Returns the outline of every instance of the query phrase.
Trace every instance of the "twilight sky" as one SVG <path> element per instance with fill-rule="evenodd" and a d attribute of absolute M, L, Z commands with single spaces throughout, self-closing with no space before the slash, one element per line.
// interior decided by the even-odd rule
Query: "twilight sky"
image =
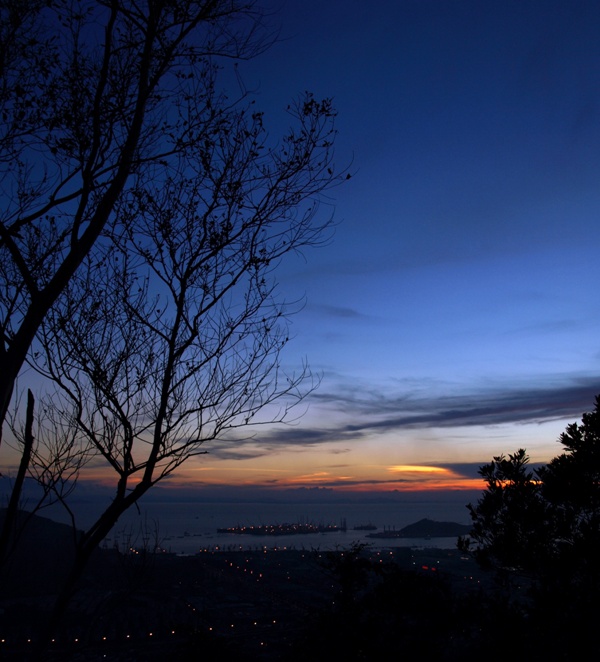
<path fill-rule="evenodd" d="M 359 489 L 467 486 L 477 467 L 497 454 L 526 446 L 535 461 L 546 461 L 561 450 L 556 441 L 563 428 L 591 407 L 600 388 L 600 263 L 597 256 L 600 245 L 600 5 L 592 0 L 376 0 L 275 0 L 261 4 L 273 9 L 272 23 L 280 26 L 280 41 L 269 51 L 240 70 L 276 134 L 285 104 L 303 90 L 334 98 L 338 113 L 337 164 L 352 164 L 353 180 L 333 193 L 337 230 L 331 244 L 308 254 L 280 273 L 281 289 L 288 298 L 306 297 L 305 309 L 291 321 L 295 338 L 286 355 L 291 364 L 305 356 L 314 370 L 322 374 L 322 385 L 308 401 L 306 414 L 293 425 L 260 431 L 251 442 L 207 446 L 209 453 L 180 470 L 184 482 L 340 487 Z"/>
<path fill-rule="evenodd" d="M 322 205 L 324 215 L 335 211 L 336 231 L 331 243 L 285 265 L 278 274 L 284 298 L 305 300 L 304 309 L 291 319 L 292 340 L 285 355 L 291 369 L 305 359 L 323 381 L 298 411 L 299 418 L 290 425 L 257 429 L 252 439 L 206 445 L 208 454 L 188 461 L 165 485 L 193 489 L 218 486 L 321 487 L 343 490 L 478 488 L 476 468 L 498 454 L 526 447 L 535 461 L 547 461 L 561 450 L 556 440 L 565 427 L 591 408 L 600 389 L 600 74 L 600 4 L 594 0 L 309 0 L 259 0 L 271 13 L 267 22 L 280 30 L 279 40 L 267 53 L 238 67 L 274 137 L 286 130 L 285 106 L 306 89 L 333 100 L 338 110 L 337 165 L 351 168 L 352 180 L 332 192 L 331 206 Z"/>

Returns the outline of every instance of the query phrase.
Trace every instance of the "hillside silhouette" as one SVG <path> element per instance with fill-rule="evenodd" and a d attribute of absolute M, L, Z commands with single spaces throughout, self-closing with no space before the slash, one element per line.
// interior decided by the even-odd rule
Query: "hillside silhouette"
<path fill-rule="evenodd" d="M 391 529 L 387 529 L 382 532 L 368 534 L 367 537 L 372 538 L 417 538 L 456 537 L 466 535 L 470 532 L 471 526 L 459 524 L 454 522 L 441 522 L 432 520 L 427 518 L 423 518 L 417 522 L 406 526 L 399 530 Z"/>

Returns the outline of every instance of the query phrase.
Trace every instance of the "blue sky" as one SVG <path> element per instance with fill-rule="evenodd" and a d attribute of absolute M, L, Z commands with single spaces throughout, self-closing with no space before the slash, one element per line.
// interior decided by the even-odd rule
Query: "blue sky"
<path fill-rule="evenodd" d="M 305 357 L 323 380 L 304 417 L 291 427 L 264 431 L 248 444 L 218 447 L 200 461 L 197 471 L 221 473 L 218 467 L 251 475 L 259 466 L 290 479 L 296 464 L 298 481 L 333 486 L 367 480 L 365 465 L 373 461 L 372 481 L 382 480 L 383 467 L 402 466 L 475 466 L 524 445 L 536 460 L 548 460 L 561 449 L 555 442 L 565 426 L 593 407 L 594 395 L 600 392 L 599 314 L 600 178 L 600 5 L 594 2 L 509 0 L 321 1 L 280 0 L 261 3 L 274 11 L 269 21 L 280 27 L 280 40 L 265 54 L 239 68 L 276 134 L 285 104 L 304 89 L 334 99 L 338 112 L 337 164 L 354 172 L 351 181 L 332 192 L 337 226 L 333 241 L 280 271 L 281 290 L 288 298 L 305 297 L 305 308 L 291 321 L 294 338 L 287 355 L 289 362 Z"/>
<path fill-rule="evenodd" d="M 291 370 L 305 359 L 321 378 L 320 387 L 301 405 L 293 425 L 260 428 L 251 439 L 207 445 L 208 454 L 191 460 L 165 484 L 192 489 L 224 487 L 351 490 L 473 489 L 477 467 L 499 454 L 526 447 L 535 461 L 546 461 L 559 452 L 558 435 L 592 406 L 600 388 L 600 148 L 600 4 L 591 0 L 302 0 L 258 0 L 268 10 L 267 24 L 280 34 L 274 46 L 258 57 L 239 65 L 240 74 L 274 138 L 287 129 L 286 105 L 307 89 L 319 97 L 332 97 L 338 110 L 336 164 L 353 176 L 320 205 L 323 215 L 335 213 L 335 234 L 327 245 L 283 265 L 278 274 L 282 296 L 305 303 L 291 321 L 292 340 L 284 356 Z"/>

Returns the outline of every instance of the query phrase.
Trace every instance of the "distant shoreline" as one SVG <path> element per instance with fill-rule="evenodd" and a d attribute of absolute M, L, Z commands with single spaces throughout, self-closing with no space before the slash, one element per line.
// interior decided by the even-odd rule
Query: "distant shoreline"
<path fill-rule="evenodd" d="M 217 533 L 233 534 L 240 535 L 269 536 L 294 535 L 302 535 L 320 533 L 330 533 L 334 532 L 345 531 L 345 527 L 340 527 L 335 525 L 311 524 L 292 524 L 285 523 L 279 524 L 253 526 L 240 526 L 225 528 L 217 528 Z"/>

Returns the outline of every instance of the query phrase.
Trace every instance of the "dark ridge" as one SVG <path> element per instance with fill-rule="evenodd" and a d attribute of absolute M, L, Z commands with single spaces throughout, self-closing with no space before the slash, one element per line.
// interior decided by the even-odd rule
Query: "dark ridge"
<path fill-rule="evenodd" d="M 23 596 L 55 592 L 61 585 L 74 558 L 76 541 L 82 535 L 82 531 L 74 531 L 70 525 L 59 523 L 47 518 L 21 510 L 17 515 L 15 526 L 10 539 L 6 563 L 2 569 L 2 593 L 5 598 L 12 595 Z M 0 509 L 0 527 L 4 524 L 6 509 Z M 101 555 L 100 550 L 92 556 L 95 561 Z"/>

